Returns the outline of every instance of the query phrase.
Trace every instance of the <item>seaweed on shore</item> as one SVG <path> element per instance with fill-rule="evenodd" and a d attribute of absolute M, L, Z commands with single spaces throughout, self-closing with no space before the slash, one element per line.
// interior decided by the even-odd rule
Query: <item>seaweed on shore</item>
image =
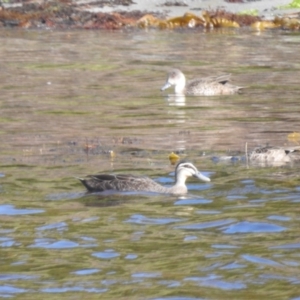
<path fill-rule="evenodd" d="M 261 30 L 273 28 L 278 28 L 292 30 L 299 30 L 300 26 L 300 20 L 299 15 L 291 17 L 275 17 L 274 20 L 266 21 L 259 17 L 247 14 L 234 14 L 224 10 L 204 11 L 199 15 L 187 13 L 182 16 L 167 19 L 160 17 L 153 13 L 138 11 L 131 11 L 129 12 L 121 11 L 109 13 L 97 12 L 99 13 L 88 11 L 86 6 L 79 4 L 75 4 L 68 0 L 58 0 L 54 1 L 44 2 L 39 3 L 33 2 L 23 2 L 20 6 L 8 8 L 0 7 L 0 27 L 42 28 L 63 29 L 95 29 L 118 30 L 124 28 L 147 28 L 149 27 L 163 29 L 188 28 L 202 28 L 211 29 L 221 27 L 231 27 L 235 28 L 249 26 L 256 30 Z M 132 0 L 117 0 L 123 5 L 130 5 Z M 98 0 L 99 5 L 105 5 L 103 1 Z M 114 5 L 114 1 L 109 4 Z"/>

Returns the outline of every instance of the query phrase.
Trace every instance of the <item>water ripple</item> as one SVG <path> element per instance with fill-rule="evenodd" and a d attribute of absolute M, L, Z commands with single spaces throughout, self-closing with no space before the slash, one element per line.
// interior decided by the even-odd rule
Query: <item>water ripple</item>
<path fill-rule="evenodd" d="M 161 277 L 161 273 L 159 272 L 140 272 L 136 273 L 133 273 L 131 276 L 134 278 L 157 278 Z"/>
<path fill-rule="evenodd" d="M 200 198 L 198 199 L 182 199 L 175 202 L 174 205 L 190 205 L 205 204 L 210 203 L 213 201 L 211 200 Z"/>
<path fill-rule="evenodd" d="M 45 230 L 50 230 L 57 229 L 55 230 L 60 231 L 67 230 L 68 225 L 64 222 L 60 222 L 58 223 L 54 223 L 42 226 L 36 228 L 36 230 L 42 231 Z"/>
<path fill-rule="evenodd" d="M 120 255 L 118 252 L 114 252 L 116 251 L 112 249 L 108 249 L 102 252 L 96 252 L 92 254 L 92 256 L 102 259 L 112 259 L 120 256 Z"/>
<path fill-rule="evenodd" d="M 83 270 L 79 270 L 72 272 L 72 274 L 81 275 L 88 275 L 100 272 L 100 269 L 81 269 Z"/>
<path fill-rule="evenodd" d="M 39 209 L 18 209 L 13 207 L 15 206 L 7 204 L 2 204 L 4 205 L 0 205 L 0 215 L 21 215 L 34 214 L 43 213 L 44 211 L 45 210 Z"/>
<path fill-rule="evenodd" d="M 223 270 L 232 270 L 236 269 L 245 268 L 246 266 L 246 265 L 234 262 L 232 263 L 231 263 L 221 267 L 220 269 Z"/>
<path fill-rule="evenodd" d="M 184 239 L 185 242 L 192 241 L 194 241 L 198 239 L 198 237 L 196 236 L 186 236 Z"/>
<path fill-rule="evenodd" d="M 164 285 L 168 287 L 176 287 L 181 286 L 181 283 L 179 281 L 171 280 L 162 280 L 158 281 L 159 284 Z M 169 299 L 171 298 L 167 298 L 165 299 Z"/>
<path fill-rule="evenodd" d="M 77 287 L 54 287 L 52 288 L 47 288 L 41 289 L 41 292 L 48 293 L 59 293 L 76 292 L 80 292 L 97 293 L 103 293 L 107 291 L 106 287 L 101 289 L 97 288 L 93 288 Z"/>
<path fill-rule="evenodd" d="M 29 246 L 31 248 L 36 248 L 55 249 L 65 249 L 74 248 L 79 246 L 79 244 L 75 242 L 67 240 L 63 240 L 57 241 L 53 239 L 42 238 L 40 239 L 35 239 L 35 243 Z"/>
<path fill-rule="evenodd" d="M 264 223 L 254 222 L 243 221 L 232 225 L 222 231 L 226 234 L 245 233 L 253 233 L 274 232 L 280 232 L 286 230 L 286 228 L 278 225 L 268 223 Z"/>
<path fill-rule="evenodd" d="M 29 275 L 13 274 L 0 274 L 0 281 L 5 281 L 10 280 L 8 281 L 21 280 L 31 280 L 39 278 L 39 276 L 35 275 Z"/>
<path fill-rule="evenodd" d="M 230 219 L 226 220 L 218 220 L 209 222 L 205 222 L 196 224 L 187 225 L 179 226 L 175 227 L 175 229 L 194 230 L 200 230 L 210 228 L 218 227 L 223 226 L 227 224 L 229 224 L 235 221 L 234 219 Z"/>
<path fill-rule="evenodd" d="M 69 199 L 69 200 L 74 199 L 78 199 L 86 195 L 86 192 L 80 192 L 74 193 L 74 192 L 72 193 L 65 193 L 51 194 L 45 197 L 45 200 L 54 201 L 59 201 Z"/>
<path fill-rule="evenodd" d="M 139 256 L 135 254 L 127 254 L 125 257 L 125 259 L 129 260 L 133 260 L 137 258 Z"/>
<path fill-rule="evenodd" d="M 269 281 L 277 280 L 281 280 L 295 284 L 299 285 L 300 281 L 299 278 L 290 276 L 286 276 L 277 274 L 272 274 L 268 273 L 270 274 L 263 274 L 259 275 L 259 279 L 261 283 L 267 283 Z"/>
<path fill-rule="evenodd" d="M 229 282 L 219 279 L 222 277 L 214 275 L 210 275 L 206 277 L 191 277 L 185 278 L 185 281 L 192 281 L 196 282 L 201 286 L 211 287 L 218 288 L 224 290 L 235 290 L 244 289 L 247 287 L 244 283 L 238 282 Z"/>
<path fill-rule="evenodd" d="M 282 267 L 283 265 L 272 260 L 256 256 L 246 254 L 241 256 L 247 261 L 261 265 L 267 265 L 277 267 Z"/>
<path fill-rule="evenodd" d="M 125 221 L 125 223 L 146 224 L 155 225 L 164 225 L 177 222 L 183 221 L 183 219 L 175 218 L 150 218 L 139 214 L 135 214 Z"/>
<path fill-rule="evenodd" d="M 294 249 L 300 249 L 300 243 L 292 243 L 288 244 L 282 244 L 284 245 L 270 247 L 270 249 L 287 249 L 285 250 Z"/>
<path fill-rule="evenodd" d="M 269 216 L 267 219 L 271 220 L 280 221 L 290 221 L 291 219 L 290 217 L 277 215 L 271 215 L 273 216 Z"/>
<path fill-rule="evenodd" d="M 28 292 L 29 290 L 24 289 L 15 287 L 14 286 L 6 285 L 0 285 L 0 296 L 5 297 L 10 297 L 13 295 L 11 294 L 16 294 Z"/>
<path fill-rule="evenodd" d="M 0 247 L 6 248 L 4 247 L 10 247 L 20 245 L 20 243 L 17 243 L 13 238 L 7 237 L 0 237 Z"/>

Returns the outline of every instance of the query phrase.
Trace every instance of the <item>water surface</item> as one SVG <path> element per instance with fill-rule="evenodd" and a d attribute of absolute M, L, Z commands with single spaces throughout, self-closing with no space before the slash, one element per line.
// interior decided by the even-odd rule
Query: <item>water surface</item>
<path fill-rule="evenodd" d="M 298 145 L 286 139 L 288 134 L 299 130 L 300 35 L 290 32 L 263 32 L 258 34 L 248 31 L 137 31 L 129 32 L 75 31 L 65 32 L 2 30 L 0 31 L 1 79 L 0 137 L 1 141 L 0 208 L 0 296 L 27 299 L 77 298 L 104 299 L 225 299 L 232 297 L 239 299 L 296 299 L 300 297 L 299 252 L 299 205 L 300 199 L 299 166 L 264 168 L 247 167 L 243 161 L 231 164 L 213 162 L 210 157 L 234 151 L 244 152 L 246 141 L 249 149 L 258 145 Z M 172 150 L 190 159 L 213 181 L 209 184 L 190 179 L 188 186 L 191 192 L 185 197 L 162 195 L 85 195 L 83 186 L 74 178 L 97 172 L 128 172 L 150 176 L 162 184 L 171 184 L 174 169 L 167 158 Z M 213 75 L 230 72 L 234 83 L 247 87 L 242 95 L 231 96 L 174 98 L 160 93 L 168 68 L 180 67 L 188 78 Z"/>

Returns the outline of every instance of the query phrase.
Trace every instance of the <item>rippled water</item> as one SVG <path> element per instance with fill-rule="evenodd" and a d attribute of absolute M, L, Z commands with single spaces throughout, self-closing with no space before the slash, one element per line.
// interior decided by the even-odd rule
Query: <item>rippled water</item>
<path fill-rule="evenodd" d="M 1 142 L 0 201 L 0 296 L 27 299 L 74 299 L 170 299 L 174 300 L 209 299 L 300 299 L 299 210 L 300 197 L 299 166 L 264 168 L 247 167 L 244 161 L 227 164 L 214 161 L 210 158 L 232 152 L 244 152 L 246 141 L 249 148 L 259 145 L 297 145 L 296 141 L 287 141 L 287 134 L 299 130 L 300 35 L 290 32 L 263 32 L 259 34 L 248 31 L 143 31 L 125 32 L 77 31 L 65 32 L 0 30 L 1 78 L 0 138 Z M 84 188 L 74 177 L 97 172 L 128 172 L 150 176 L 162 184 L 171 184 L 174 169 L 167 158 L 173 150 L 183 157 L 188 157 L 213 181 L 208 184 L 191 179 L 188 184 L 190 193 L 183 197 L 144 194 L 106 195 L 86 195 Z M 168 69 L 175 66 L 182 68 L 188 78 L 231 72 L 235 84 L 247 87 L 242 95 L 231 96 L 175 98 L 159 93 Z"/>

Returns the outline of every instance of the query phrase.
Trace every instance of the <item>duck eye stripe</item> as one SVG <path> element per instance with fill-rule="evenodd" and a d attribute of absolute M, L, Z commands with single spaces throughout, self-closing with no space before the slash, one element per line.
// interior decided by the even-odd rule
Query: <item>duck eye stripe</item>
<path fill-rule="evenodd" d="M 184 165 L 184 167 L 188 168 L 193 169 L 193 167 L 189 165 Z"/>

